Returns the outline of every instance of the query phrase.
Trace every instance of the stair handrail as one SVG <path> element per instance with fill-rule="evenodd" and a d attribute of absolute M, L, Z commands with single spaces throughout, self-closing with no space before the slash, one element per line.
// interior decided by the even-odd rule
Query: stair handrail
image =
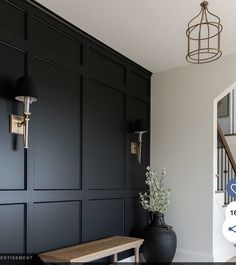
<path fill-rule="evenodd" d="M 236 164 L 233 156 L 226 139 L 223 131 L 219 123 L 217 123 L 217 132 L 223 146 L 230 162 L 233 169 L 236 174 Z"/>

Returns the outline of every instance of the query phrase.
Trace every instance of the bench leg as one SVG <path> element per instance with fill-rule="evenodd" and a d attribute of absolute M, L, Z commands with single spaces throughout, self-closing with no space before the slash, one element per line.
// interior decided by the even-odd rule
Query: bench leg
<path fill-rule="evenodd" d="M 137 247 L 133 250 L 135 250 L 135 263 L 139 263 L 139 247 Z"/>
<path fill-rule="evenodd" d="M 116 252 L 113 256 L 113 263 L 117 263 L 118 259 L 117 257 L 117 253 Z"/>

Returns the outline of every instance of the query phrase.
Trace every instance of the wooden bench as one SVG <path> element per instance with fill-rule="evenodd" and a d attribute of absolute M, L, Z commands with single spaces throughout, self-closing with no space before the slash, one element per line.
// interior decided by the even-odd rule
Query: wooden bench
<path fill-rule="evenodd" d="M 88 262 L 96 260 L 105 257 L 109 256 L 113 256 L 113 263 L 117 262 L 117 254 L 125 250 L 134 249 L 135 255 L 135 262 L 139 262 L 139 249 L 142 244 L 144 240 L 142 239 L 129 237 L 117 236 L 107 238 L 103 239 L 86 243 L 60 249 L 40 254 L 39 256 L 43 262 L 51 263 L 62 262 L 66 262 L 70 263 L 77 262 Z"/>

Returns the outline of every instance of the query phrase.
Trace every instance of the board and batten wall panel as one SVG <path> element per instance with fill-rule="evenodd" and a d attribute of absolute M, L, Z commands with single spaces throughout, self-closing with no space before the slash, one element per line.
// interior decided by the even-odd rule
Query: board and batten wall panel
<path fill-rule="evenodd" d="M 52 249 L 59 248 L 73 244 L 77 244 L 80 242 L 81 218 L 81 203 L 78 201 L 69 201 L 65 202 L 53 202 L 35 203 L 34 206 L 34 232 L 35 252 L 41 252 L 49 250 L 47 249 Z M 44 218 L 41 217 L 44 216 Z"/>
<path fill-rule="evenodd" d="M 2 123 L 0 127 L 0 213 L 2 217 L 0 221 L 0 230 L 3 240 L 0 244 L 0 253 L 37 253 L 114 235 L 139 235 L 147 221 L 146 214 L 139 203 L 138 192 L 144 189 L 145 169 L 149 162 L 149 133 L 144 136 L 142 165 L 138 164 L 136 156 L 130 154 L 130 141 L 137 141 L 137 137 L 130 129 L 129 125 L 137 119 L 143 118 L 149 127 L 150 113 L 150 79 L 151 73 L 85 33 L 46 10 L 34 1 L 16 0 L 1 0 L 0 5 L 0 54 L 1 58 L 0 73 L 0 115 Z M 31 106 L 30 133 L 30 147 L 28 151 L 23 150 L 22 137 L 9 134 L 9 113 L 22 114 L 22 104 L 14 101 L 14 89 L 17 78 L 28 73 L 33 79 L 38 92 L 39 101 Z"/>
<path fill-rule="evenodd" d="M 25 39 L 26 37 L 26 23 L 25 25 L 27 15 L 25 10 L 15 3 L 14 3 L 10 1 L 0 1 L 0 20 L 1 30 L 3 34 L 9 34 L 13 36 L 18 38 Z"/>
<path fill-rule="evenodd" d="M 122 92 L 111 88 L 95 81 L 89 79 L 89 86 L 84 92 L 84 97 L 83 101 L 84 105 L 84 161 L 83 165 L 84 169 L 84 178 L 88 179 L 88 189 L 123 189 L 124 185 L 124 147 L 125 140 L 124 133 L 124 102 L 125 98 Z"/>
<path fill-rule="evenodd" d="M 115 60 L 109 56 L 109 52 L 108 54 L 103 50 L 96 48 L 92 47 L 95 45 L 91 45 L 87 53 L 87 63 L 89 71 L 93 77 L 97 79 L 102 80 L 107 84 L 113 85 L 114 86 L 123 87 L 125 82 L 125 67 L 119 61 Z"/>
<path fill-rule="evenodd" d="M 50 63 L 34 57 L 32 64 L 32 77 L 35 81 L 39 99 L 39 104 L 34 104 L 33 108 L 34 114 L 34 138 L 33 155 L 34 164 L 33 169 L 34 185 L 34 189 L 79 189 L 81 181 L 80 149 L 80 127 L 81 115 L 80 111 L 81 79 L 80 75 L 72 72 Z"/>
<path fill-rule="evenodd" d="M 22 110 L 22 106 L 16 102 L 12 101 L 13 94 L 13 90 L 15 85 L 15 80 L 20 76 L 24 74 L 25 60 L 25 52 L 17 49 L 7 44 L 0 43 L 0 55 L 1 59 L 0 70 L 0 117 L 1 121 L 0 132 L 1 137 L 0 138 L 0 190 L 15 190 L 17 189 L 22 190 L 25 188 L 24 155 L 22 141 L 20 141 L 19 137 L 9 134 L 9 115 L 11 112 L 18 113 Z"/>
<path fill-rule="evenodd" d="M 123 235 L 124 225 L 123 221 L 124 215 L 124 204 L 123 199 L 110 199 L 89 200 L 88 205 L 88 222 L 84 226 L 85 231 L 86 229 L 87 237 L 88 241 L 94 240 L 115 235 Z"/>
<path fill-rule="evenodd" d="M 75 39 L 44 21 L 34 17 L 32 21 L 32 46 L 34 53 L 44 57 L 51 61 L 55 62 L 61 65 L 76 69 L 81 62 L 81 45 L 79 41 Z"/>
<path fill-rule="evenodd" d="M 3 204 L 5 205 L 0 205 L 0 228 L 1 238 L 0 245 L 1 253 L 21 253 L 23 252 L 25 247 L 25 243 L 24 236 L 26 227 L 25 226 L 25 205 L 23 204 Z"/>

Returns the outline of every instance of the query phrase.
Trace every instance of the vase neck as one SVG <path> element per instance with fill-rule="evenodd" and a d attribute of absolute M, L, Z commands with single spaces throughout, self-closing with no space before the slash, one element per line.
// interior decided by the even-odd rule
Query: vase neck
<path fill-rule="evenodd" d="M 153 213 L 152 216 L 152 225 L 160 227 L 166 226 L 164 219 L 164 214 L 157 212 L 155 213 Z"/>

